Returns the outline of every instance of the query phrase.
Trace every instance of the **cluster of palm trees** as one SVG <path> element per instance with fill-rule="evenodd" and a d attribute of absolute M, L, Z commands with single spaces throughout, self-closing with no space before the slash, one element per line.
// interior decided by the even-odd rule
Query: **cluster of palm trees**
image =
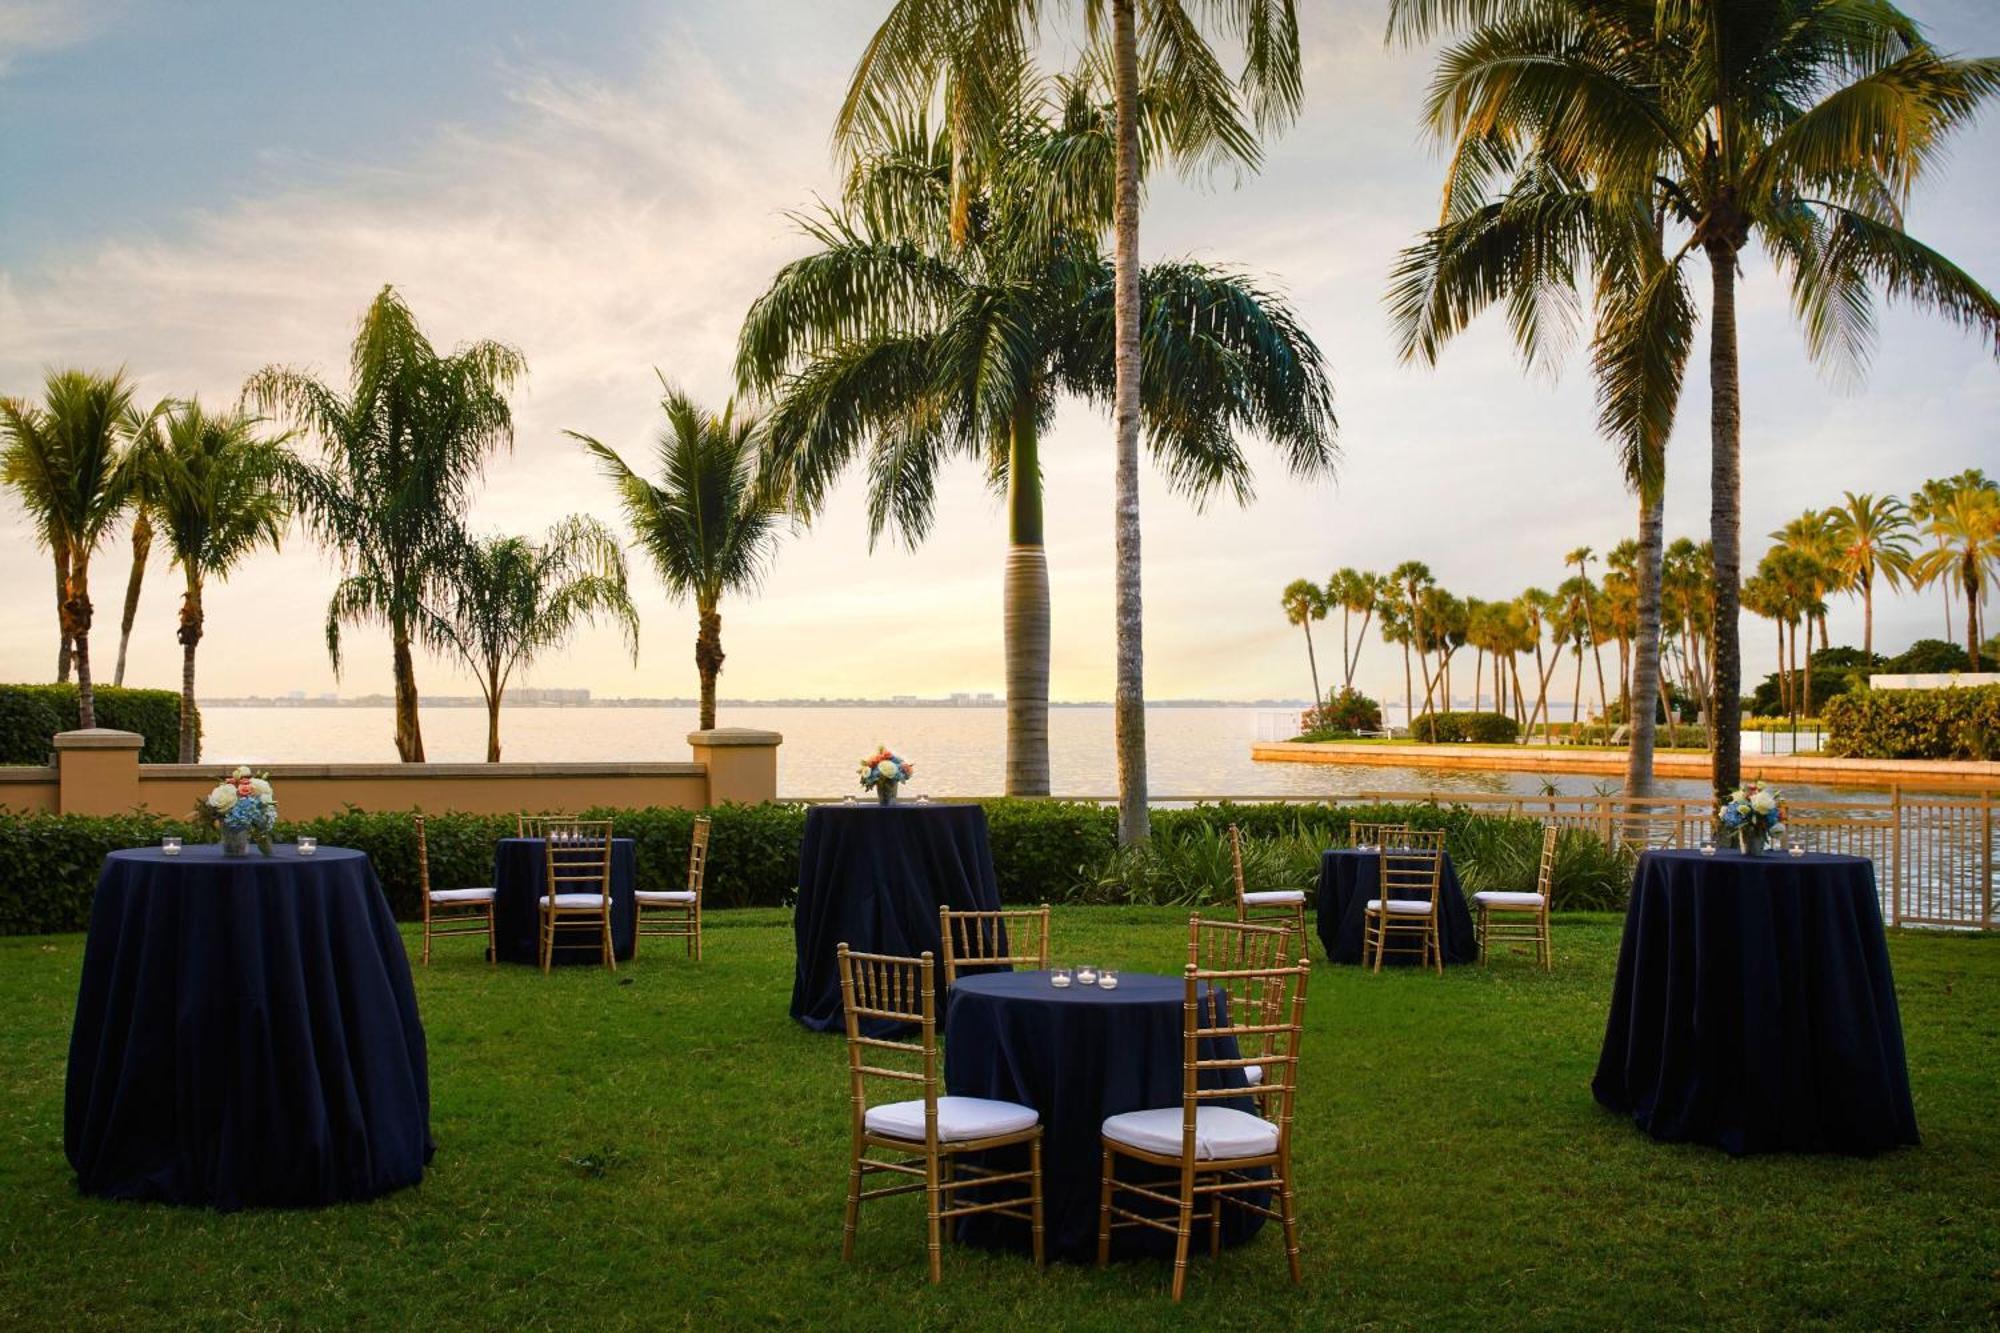
<path fill-rule="evenodd" d="M 1666 547 L 1661 594 L 1659 675 L 1645 695 L 1638 692 L 1638 542 L 1627 539 L 1609 551 L 1600 580 L 1589 575 L 1597 555 L 1587 546 L 1566 554 L 1563 567 L 1574 570 L 1550 591 L 1532 587 L 1508 599 L 1463 598 L 1439 586 L 1427 564 L 1409 560 L 1382 574 L 1342 567 L 1324 585 L 1300 578 L 1285 586 L 1280 603 L 1289 621 L 1304 630 L 1316 698 L 1322 698 L 1311 625 L 1341 613 L 1341 692 L 1350 691 L 1371 623 L 1381 641 L 1402 649 L 1405 718 L 1452 708 L 1460 697 L 1452 673 L 1463 649 L 1472 649 L 1470 706 L 1512 715 L 1525 743 L 1539 725 L 1545 740 L 1553 737 L 1551 692 L 1565 653 L 1573 662 L 1569 717 L 1580 721 L 1585 715 L 1585 656 L 1590 658 L 1598 717 L 1610 717 L 1613 698 L 1626 720 L 1654 710 L 1672 718 L 1676 699 L 1690 702 L 1704 719 L 1711 706 L 1709 665 L 1713 658 L 1714 610 L 1712 567 L 1707 546 L 1683 537 Z M 1615 647 L 1615 696 L 1607 683 L 1604 647 Z M 1654 709 L 1634 708 L 1635 699 L 1657 694 Z"/>
<path fill-rule="evenodd" d="M 456 659 L 476 678 L 488 708 L 487 760 L 500 760 L 500 705 L 512 676 L 593 619 L 618 624 L 636 661 L 638 629 L 621 542 L 597 519 L 571 515 L 541 537 L 475 536 L 467 527 L 470 499 L 489 457 L 514 439 L 507 391 L 526 371 L 522 355 L 504 344 L 480 340 L 444 354 L 433 347 L 396 291 L 384 287 L 361 320 L 344 388 L 284 366 L 266 367 L 247 381 L 239 408 L 217 413 L 190 399 L 138 409 L 127 377 L 64 369 L 47 375 L 41 404 L 0 398 L 0 478 L 25 506 L 55 564 L 60 642 L 58 679 L 76 671 L 81 726 L 94 726 L 89 563 L 122 517 L 132 516 L 134 555 L 119 654 L 120 678 L 153 534 L 161 534 L 186 583 L 178 633 L 183 652 L 180 758 L 195 761 L 195 665 L 206 589 L 299 522 L 342 566 L 325 618 L 326 647 L 338 671 L 346 629 L 373 624 L 391 638 L 397 753 L 408 763 L 424 760 L 415 659 L 419 647 Z M 721 667 L 719 600 L 723 590 L 753 585 L 772 555 L 784 504 L 759 483 L 756 421 L 706 413 L 666 385 L 657 485 L 638 477 L 601 443 L 579 436 L 611 473 L 638 544 L 653 560 L 671 593 L 694 600 L 702 627 L 695 654 L 702 683 L 701 726 L 714 726 L 715 678 Z M 303 439 L 318 444 L 316 459 L 290 447 Z"/>
<path fill-rule="evenodd" d="M 1864 611 L 1863 656 L 1873 660 L 1874 598 L 1877 583 L 1892 589 L 1937 587 L 1943 592 L 1945 639 L 1954 634 L 1954 595 L 1964 598 L 1964 643 L 1969 661 L 1980 662 L 1986 627 L 1983 610 L 1989 585 L 2000 584 L 2000 485 L 1978 468 L 1927 482 L 1907 499 L 1848 491 L 1839 505 L 1823 510 L 1808 510 L 1769 535 L 1773 543 L 1742 587 L 1743 608 L 1775 622 L 1781 698 L 1787 713 L 1810 715 L 1813 708 L 1811 675 L 1801 664 L 1810 659 L 1815 629 L 1821 650 L 1829 648 L 1827 596 L 1841 592 L 1861 599 Z"/>

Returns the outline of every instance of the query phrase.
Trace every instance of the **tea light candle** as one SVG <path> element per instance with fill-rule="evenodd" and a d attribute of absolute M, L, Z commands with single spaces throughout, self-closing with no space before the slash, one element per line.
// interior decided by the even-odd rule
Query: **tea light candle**
<path fill-rule="evenodd" d="M 1051 970 L 1051 985 L 1056 988 L 1068 988 L 1072 983 L 1072 973 L 1069 967 L 1056 967 Z"/>
<path fill-rule="evenodd" d="M 1093 965 L 1079 965 L 1075 970 L 1075 978 L 1078 983 L 1087 986 L 1097 984 L 1099 974 L 1098 969 Z"/>
<path fill-rule="evenodd" d="M 164 836 L 161 841 L 161 848 L 163 855 L 172 857 L 180 854 L 184 842 L 180 836 Z"/>
<path fill-rule="evenodd" d="M 1716 854 L 1716 847 L 1712 840 L 1704 839 L 1700 847 L 1700 851 L 1701 855 L 1711 857 Z"/>
<path fill-rule="evenodd" d="M 317 847 L 317 838 L 308 836 L 302 836 L 297 839 L 298 854 L 303 857 L 310 857 L 315 855 Z"/>
<path fill-rule="evenodd" d="M 1802 858 L 1805 854 L 1805 849 L 1803 845 L 1795 841 L 1788 843 L 1787 850 L 1789 855 L 1795 858 Z"/>
<path fill-rule="evenodd" d="M 1116 989 L 1119 984 L 1118 971 L 1112 968 L 1106 968 L 1099 973 L 1098 984 L 1101 989 Z"/>

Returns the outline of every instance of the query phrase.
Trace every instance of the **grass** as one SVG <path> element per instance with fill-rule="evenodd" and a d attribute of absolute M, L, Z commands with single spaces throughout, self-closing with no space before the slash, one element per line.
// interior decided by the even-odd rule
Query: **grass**
<path fill-rule="evenodd" d="M 1896 932 L 1891 939 L 1923 1147 L 1871 1159 L 1750 1157 L 1655 1143 L 1593 1103 L 1589 1091 L 1618 944 L 1613 916 L 1558 918 L 1558 971 L 1548 978 L 1517 962 L 1435 977 L 1320 967 L 1314 977 L 1297 1134 L 1306 1283 L 1288 1286 L 1276 1231 L 1194 1267 L 1184 1307 L 1168 1305 L 1166 1265 L 1054 1266 L 1041 1276 L 1016 1255 L 950 1250 L 941 1288 L 924 1284 L 920 1205 L 898 1198 L 865 1210 L 857 1263 L 838 1259 L 846 1096 L 843 1046 L 787 1020 L 792 932 L 781 911 L 714 914 L 701 967 L 660 951 L 619 972 L 484 967 L 462 939 L 417 980 L 430 1046 L 437 1160 L 422 1187 L 357 1207 L 228 1215 L 79 1198 L 61 1149 L 62 1088 L 81 937 L 0 939 L 0 1327 L 41 1328 L 939 1327 L 1032 1328 L 1259 1327 L 1991 1326 L 2000 1271 L 2000 938 Z M 1170 909 L 1061 909 L 1056 935 L 1061 954 L 1166 970 L 1180 959 L 1185 914 Z"/>

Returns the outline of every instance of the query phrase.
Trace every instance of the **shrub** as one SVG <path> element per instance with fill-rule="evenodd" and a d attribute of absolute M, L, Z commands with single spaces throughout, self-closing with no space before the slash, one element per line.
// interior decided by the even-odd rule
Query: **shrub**
<path fill-rule="evenodd" d="M 1419 715 L 1410 725 L 1412 739 L 1429 743 L 1446 743 L 1467 742 L 1491 744 L 1510 744 L 1519 738 L 1519 725 L 1511 715 L 1497 712 L 1440 712 Z"/>
<path fill-rule="evenodd" d="M 0 685 L 0 765 L 47 765 L 55 734 L 76 728 L 79 714 L 78 688 L 73 684 Z M 180 695 L 174 691 L 97 686 L 95 690 L 96 723 L 101 727 L 137 732 L 143 739 L 140 758 L 143 763 L 173 763 L 179 758 Z M 196 721 L 197 748 L 201 731 L 198 713 Z"/>
<path fill-rule="evenodd" d="M 1971 669 L 1970 658 L 1962 646 L 1951 642 L 1929 638 L 1917 640 L 1902 653 L 1885 661 L 1880 669 L 1887 674 L 1937 674 L 1964 671 Z"/>
<path fill-rule="evenodd" d="M 1908 759 L 1989 759 L 2000 753 L 2000 685 L 1945 689 L 1870 691 L 1836 698 L 1825 711 L 1827 753 L 1841 757 Z"/>
<path fill-rule="evenodd" d="M 1114 811 L 1083 802 L 998 799 L 986 805 L 1001 899 L 1012 904 L 1107 901 L 1223 907 L 1234 895 L 1226 830 L 1233 822 L 1243 831 L 1247 887 L 1314 889 L 1321 851 L 1344 842 L 1351 819 L 1443 829 L 1466 892 L 1532 883 L 1541 834 L 1539 822 L 1432 805 L 1224 804 L 1154 812 L 1154 840 L 1142 850 L 1117 849 Z M 0 935 L 83 930 L 102 859 L 112 849 L 153 844 L 170 831 L 197 842 L 214 836 L 179 819 L 142 814 L 123 816 L 0 816 Z M 793 899 L 806 810 L 795 803 L 769 803 L 715 808 L 708 899 L 715 908 L 785 905 Z M 413 824 L 409 813 L 350 811 L 278 826 L 280 841 L 306 834 L 368 854 L 395 913 L 406 920 L 420 915 Z M 511 816 L 444 813 L 426 820 L 432 886 L 488 885 L 492 879 L 495 841 L 515 829 Z M 1565 832 L 1557 865 L 1556 905 L 1567 910 L 1620 906 L 1630 882 L 1630 859 L 1584 831 Z M 651 808 L 584 811 L 585 816 L 612 819 L 621 835 L 635 839 L 640 883 L 677 886 L 684 870 L 694 811 Z"/>
<path fill-rule="evenodd" d="M 1655 746 L 1666 748 L 1705 749 L 1708 745 L 1707 728 L 1697 724 L 1678 724 L 1670 727 L 1661 723 L 1655 727 Z M 1571 737 L 1575 743 L 1582 745 L 1607 746 L 1613 744 L 1613 737 L 1618 734 L 1618 729 L 1602 723 L 1591 723 L 1576 728 Z M 1745 730 L 1756 730 L 1752 719 L 1745 719 Z M 1621 745 L 1627 741 L 1622 735 L 1616 742 Z"/>
<path fill-rule="evenodd" d="M 1331 732 L 1347 734 L 1380 730 L 1382 724 L 1379 704 L 1367 696 L 1351 689 L 1345 689 L 1322 704 L 1303 713 L 1300 722 L 1301 731 L 1306 733 Z"/>

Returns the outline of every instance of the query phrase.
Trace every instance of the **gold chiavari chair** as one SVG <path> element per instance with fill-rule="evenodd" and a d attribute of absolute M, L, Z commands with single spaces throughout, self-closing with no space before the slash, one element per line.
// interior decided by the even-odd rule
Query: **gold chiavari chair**
<path fill-rule="evenodd" d="M 694 819 L 685 888 L 681 890 L 640 890 L 635 893 L 635 935 L 633 956 L 637 956 L 639 939 L 648 936 L 683 939 L 685 952 L 697 962 L 702 959 L 701 914 L 711 830 L 711 816 L 703 815 Z"/>
<path fill-rule="evenodd" d="M 1280 920 L 1289 925 L 1295 933 L 1301 948 L 1305 947 L 1306 922 L 1305 915 L 1306 893 L 1302 890 L 1275 890 L 1247 892 L 1243 865 L 1241 833 L 1237 825 L 1231 824 L 1228 829 L 1237 921 L 1242 922 Z"/>
<path fill-rule="evenodd" d="M 429 965 L 433 937 L 485 934 L 487 941 L 487 958 L 490 964 L 496 960 L 495 888 L 485 887 L 433 890 L 430 881 L 425 815 L 419 813 L 414 815 L 418 872 L 423 911 L 422 965 Z"/>
<path fill-rule="evenodd" d="M 1474 894 L 1478 915 L 1477 928 L 1480 963 L 1487 963 L 1490 939 L 1527 941 L 1544 970 L 1552 971 L 1552 938 L 1550 921 L 1553 881 L 1559 832 L 1554 824 L 1545 826 L 1535 892 L 1482 890 Z"/>
<path fill-rule="evenodd" d="M 939 908 L 945 987 L 956 985 L 958 968 L 967 966 L 985 969 L 1017 966 L 1045 971 L 1050 965 L 1050 907 L 1045 903 L 1038 908 L 988 911 L 955 911 L 946 907 Z"/>
<path fill-rule="evenodd" d="M 560 823 L 573 822 L 574 816 L 557 813 L 547 813 L 537 814 L 517 813 L 517 837 L 543 837 L 545 827 L 551 823 Z"/>
<path fill-rule="evenodd" d="M 1281 1221 L 1292 1282 L 1301 1280 L 1291 1148 L 1298 1061 L 1310 960 L 1301 957 L 1293 967 L 1205 970 L 1190 962 L 1185 968 L 1182 1104 L 1115 1115 L 1103 1121 L 1098 1266 L 1108 1262 L 1113 1231 L 1141 1225 L 1173 1234 L 1176 1246 L 1172 1293 L 1175 1302 L 1183 1297 L 1195 1208 L 1201 1207 L 1209 1217 L 1211 1254 L 1219 1251 L 1221 1210 L 1227 1205 Z M 1271 1042 L 1263 1057 L 1268 1102 L 1276 1118 L 1211 1103 L 1244 1096 L 1243 1089 L 1227 1085 L 1228 1073 L 1244 1069 L 1252 1058 L 1241 1054 L 1245 1043 Z M 1142 1179 L 1119 1179 L 1115 1172 L 1120 1157 L 1158 1170 Z M 1207 994 L 1220 987 L 1231 993 L 1228 1005 L 1209 1004 Z M 1139 1210 L 1146 1204 L 1173 1211 L 1174 1221 Z M 1262 1192 L 1277 1196 L 1276 1210 L 1250 1196 Z M 1133 1207 L 1120 1204 L 1120 1196 L 1131 1196 Z"/>
<path fill-rule="evenodd" d="M 1291 954 L 1292 927 L 1286 924 L 1271 925 L 1230 921 L 1203 920 L 1198 914 L 1190 917 L 1187 962 L 1209 972 L 1263 971 L 1284 966 Z M 1270 1115 L 1272 1108 L 1268 1105 L 1270 1089 L 1264 1086 L 1265 1068 L 1262 1063 L 1245 1064 L 1243 1073 L 1259 1104 L 1260 1113 Z M 1273 1048 L 1268 1033 L 1262 1040 L 1242 1042 L 1240 1052 L 1256 1059 Z M 1282 1013 L 1272 1010 L 1266 1013 L 1266 1022 L 1282 1022 Z M 1264 998 L 1268 1001 L 1274 993 L 1267 991 Z"/>
<path fill-rule="evenodd" d="M 1377 890 L 1379 896 L 1366 901 L 1364 912 L 1363 962 L 1368 963 L 1372 949 L 1373 970 L 1379 972 L 1392 937 L 1414 938 L 1420 951 L 1420 965 L 1433 966 L 1441 976 L 1443 969 L 1439 921 L 1443 856 L 1441 842 L 1428 846 L 1413 846 L 1382 854 Z"/>
<path fill-rule="evenodd" d="M 1044 1263 L 1041 1125 L 1036 1109 L 998 1100 L 940 1095 L 932 954 L 910 958 L 852 952 L 844 942 L 837 952 L 848 1051 L 851 1095 L 851 1150 L 843 1232 L 843 1260 L 853 1260 L 861 1202 L 893 1195 L 922 1192 L 926 1202 L 929 1281 L 941 1281 L 941 1247 L 946 1229 L 957 1217 L 987 1212 L 1030 1223 L 1036 1265 Z M 1027 1171 L 998 1170 L 959 1160 L 962 1155 L 1026 1144 L 1030 1163 Z M 870 1106 L 867 1096 L 871 1080 L 920 1085 L 921 1097 Z M 864 1019 L 917 1025 L 917 1040 L 863 1036 Z M 880 1172 L 903 1177 L 902 1182 L 864 1190 L 866 1176 Z M 994 1196 L 995 1187 L 1024 1184 L 1027 1192 Z M 972 1201 L 954 1203 L 960 1190 L 978 1190 Z M 871 1150 L 892 1153 L 893 1161 L 870 1156 Z"/>
<path fill-rule="evenodd" d="M 1390 839 L 1411 832 L 1407 824 L 1350 821 L 1349 832 L 1349 847 L 1354 848 L 1378 848 L 1386 845 Z"/>
<path fill-rule="evenodd" d="M 544 840 L 544 891 L 540 899 L 540 962 L 545 975 L 551 971 L 556 934 L 561 929 L 595 928 L 600 938 L 603 964 L 616 971 L 611 925 L 612 896 L 611 887 L 612 829 L 611 821 L 551 820 L 544 825 L 540 835 Z"/>

